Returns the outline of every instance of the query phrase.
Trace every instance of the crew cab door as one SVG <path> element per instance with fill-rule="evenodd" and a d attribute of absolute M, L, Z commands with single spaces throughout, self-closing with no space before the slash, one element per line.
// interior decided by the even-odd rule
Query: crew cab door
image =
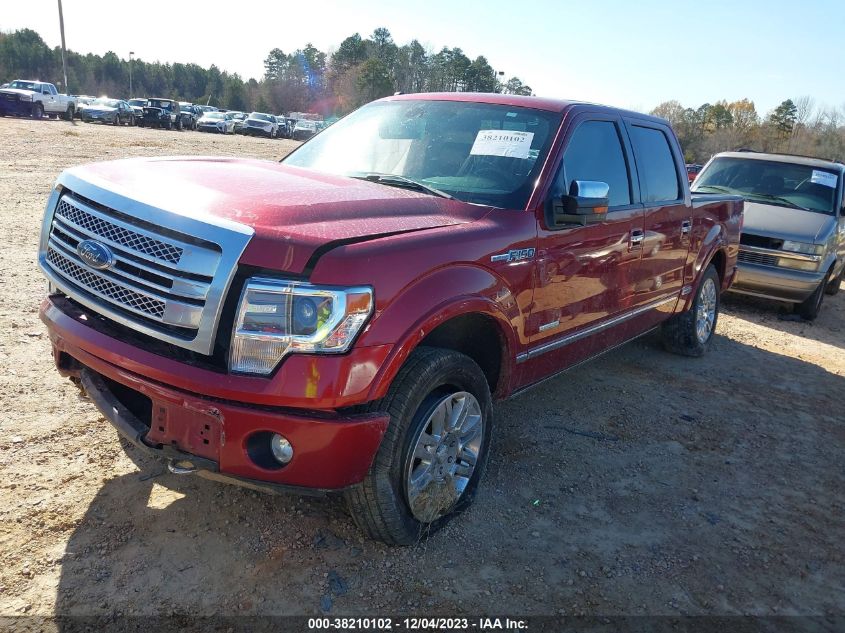
<path fill-rule="evenodd" d="M 637 119 L 624 119 L 634 153 L 634 161 L 639 178 L 640 193 L 644 208 L 644 237 L 642 243 L 641 277 L 634 291 L 634 304 L 640 306 L 680 294 L 684 281 L 684 270 L 690 246 L 693 214 L 688 186 L 683 184 L 685 169 L 675 137 L 669 128 L 657 122 Z"/>
<path fill-rule="evenodd" d="M 530 346 L 522 360 L 532 360 L 527 369 L 527 380 L 539 379 L 600 350 L 602 344 L 593 334 L 631 307 L 640 279 L 640 243 L 644 233 L 643 210 L 638 202 L 639 194 L 629 141 L 621 118 L 610 115 L 587 115 L 575 120 L 569 130 L 549 194 L 547 205 L 569 191 L 573 181 L 599 181 L 609 185 L 609 208 L 603 220 L 583 225 L 575 224 L 552 228 L 544 218 L 539 218 L 537 268 L 533 307 L 529 318 Z"/>

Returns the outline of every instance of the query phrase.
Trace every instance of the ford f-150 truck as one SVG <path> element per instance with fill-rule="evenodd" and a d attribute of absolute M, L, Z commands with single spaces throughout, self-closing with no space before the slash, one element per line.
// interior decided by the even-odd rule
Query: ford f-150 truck
<path fill-rule="evenodd" d="M 63 116 L 68 120 L 72 120 L 77 106 L 76 97 L 60 94 L 52 83 L 27 80 L 15 80 L 6 87 L 0 90 L 0 116 L 9 115 L 23 115 L 41 119 L 45 114 Z"/>
<path fill-rule="evenodd" d="M 461 93 L 394 96 L 365 106 L 306 142 L 280 163 L 228 158 L 166 158 L 118 160 L 69 169 L 60 176 L 47 204 L 38 258 L 50 288 L 41 309 L 59 372 L 79 382 L 105 417 L 136 447 L 167 460 L 172 472 L 198 474 L 251 487 L 342 493 L 358 525 L 372 537 L 396 544 L 409 544 L 443 525 L 471 503 L 488 460 L 494 427 L 492 404 L 659 326 L 667 349 L 694 357 L 706 351 L 717 322 L 720 295 L 734 279 L 743 207 L 741 197 L 716 194 L 691 196 L 679 144 L 665 120 L 602 106 L 529 97 Z"/>

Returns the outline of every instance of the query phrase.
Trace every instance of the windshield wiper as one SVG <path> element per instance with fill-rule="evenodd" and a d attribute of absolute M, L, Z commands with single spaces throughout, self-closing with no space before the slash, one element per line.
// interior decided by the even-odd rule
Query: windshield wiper
<path fill-rule="evenodd" d="M 800 209 L 801 210 L 810 211 L 811 209 L 801 206 L 785 198 L 777 196 L 765 194 L 754 193 L 752 194 L 745 194 L 751 197 L 762 198 L 762 199 L 776 201 L 786 205 L 792 208 Z"/>
<path fill-rule="evenodd" d="M 702 188 L 708 188 L 727 193 L 732 193 L 730 189 L 724 187 L 712 185 L 707 185 L 703 184 L 697 186 L 695 192 Z"/>
<path fill-rule="evenodd" d="M 396 174 L 389 174 L 370 173 L 362 175 L 355 175 L 351 177 L 390 186 L 406 188 L 449 199 L 454 199 L 454 197 L 447 193 L 412 179 Z"/>

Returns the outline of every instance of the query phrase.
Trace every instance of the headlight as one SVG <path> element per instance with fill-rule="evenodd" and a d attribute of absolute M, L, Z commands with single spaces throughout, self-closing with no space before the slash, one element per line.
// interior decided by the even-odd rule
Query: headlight
<path fill-rule="evenodd" d="M 784 257 L 778 258 L 778 266 L 780 267 L 806 271 L 817 271 L 819 266 L 819 262 L 810 261 Z"/>
<path fill-rule="evenodd" d="M 814 255 L 823 254 L 825 246 L 787 240 L 783 242 L 782 250 L 792 252 Z"/>
<path fill-rule="evenodd" d="M 243 290 L 233 331 L 228 369 L 233 372 L 266 375 L 272 372 L 284 356 L 290 353 L 342 353 L 348 350 L 373 311 L 373 290 L 367 287 L 347 288 L 322 287 L 301 282 L 254 278 L 248 281 Z"/>
<path fill-rule="evenodd" d="M 21 94 L 20 93 L 19 98 L 22 101 L 27 101 L 32 102 L 33 100 L 33 95 Z"/>

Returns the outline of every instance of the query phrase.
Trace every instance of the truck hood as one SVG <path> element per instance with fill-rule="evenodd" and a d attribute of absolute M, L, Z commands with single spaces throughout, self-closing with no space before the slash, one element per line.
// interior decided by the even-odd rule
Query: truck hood
<path fill-rule="evenodd" d="M 0 89 L 0 93 L 9 94 L 27 95 L 30 96 L 36 94 L 34 91 L 21 89 L 11 88 L 4 88 Z"/>
<path fill-rule="evenodd" d="M 828 230 L 835 218 L 831 215 L 798 209 L 760 203 L 746 200 L 744 207 L 744 217 L 743 232 L 764 236 L 811 243 L 822 237 Z"/>
<path fill-rule="evenodd" d="M 243 263 L 299 274 L 304 272 L 314 252 L 331 244 L 363 241 L 386 235 L 467 223 L 483 217 L 491 208 L 355 179 L 321 173 L 268 161 L 214 157 L 130 158 L 68 169 L 68 174 L 92 185 L 167 211 L 196 218 L 218 218 L 238 222 L 253 228 L 255 233 L 242 259 Z"/>

